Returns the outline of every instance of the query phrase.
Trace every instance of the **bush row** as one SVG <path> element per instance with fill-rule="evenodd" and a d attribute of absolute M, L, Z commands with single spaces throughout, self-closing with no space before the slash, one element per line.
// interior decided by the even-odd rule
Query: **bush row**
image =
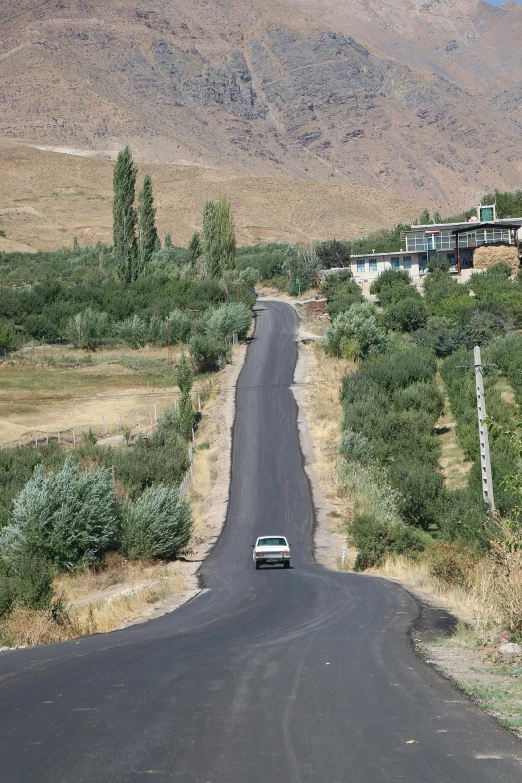
<path fill-rule="evenodd" d="M 36 451 L 24 448 L 0 454 L 0 482 L 2 502 L 0 524 L 0 614 L 8 612 L 16 602 L 36 609 L 48 606 L 51 600 L 51 581 L 57 571 L 100 562 L 107 551 L 119 551 L 131 558 L 146 556 L 166 559 L 174 557 L 188 544 L 192 528 L 190 505 L 179 495 L 179 485 L 188 467 L 187 436 L 191 429 L 194 415 L 190 407 L 190 421 L 182 405 L 166 411 L 152 437 L 139 437 L 132 446 L 117 448 L 100 447 L 90 440 L 67 453 L 55 445 Z"/>

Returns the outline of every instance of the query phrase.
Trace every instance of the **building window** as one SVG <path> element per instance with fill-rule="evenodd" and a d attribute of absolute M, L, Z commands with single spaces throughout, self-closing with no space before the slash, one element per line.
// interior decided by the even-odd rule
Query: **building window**
<path fill-rule="evenodd" d="M 364 273 L 365 271 L 365 262 L 363 261 L 357 261 L 357 272 L 360 273 Z"/>
<path fill-rule="evenodd" d="M 369 261 L 369 271 L 372 272 L 377 272 L 377 259 L 373 258 L 370 258 Z"/>
<path fill-rule="evenodd" d="M 391 268 L 394 269 L 399 269 L 400 267 L 400 263 L 399 258 L 392 258 L 391 261 Z"/>
<path fill-rule="evenodd" d="M 411 261 L 411 256 L 403 256 L 402 263 L 403 261 L 403 267 L 406 269 L 411 269 L 412 264 Z"/>

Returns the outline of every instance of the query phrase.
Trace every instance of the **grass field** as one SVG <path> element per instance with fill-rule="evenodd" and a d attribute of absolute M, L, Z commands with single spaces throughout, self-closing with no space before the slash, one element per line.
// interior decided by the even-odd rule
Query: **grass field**
<path fill-rule="evenodd" d="M 4 446 L 15 445 L 19 438 L 23 443 L 44 437 L 47 431 L 53 437 L 60 428 L 66 442 L 70 442 L 74 425 L 76 438 L 90 427 L 99 436 L 123 431 L 147 428 L 162 411 L 179 396 L 173 373 L 169 371 L 167 349 L 141 349 L 103 350 L 90 354 L 64 346 L 42 346 L 17 354 L 0 364 L 0 441 Z M 206 392 L 219 382 L 217 376 L 197 376 L 194 385 L 194 393 Z M 173 363 L 174 367 L 182 349 L 176 345 L 173 349 Z"/>

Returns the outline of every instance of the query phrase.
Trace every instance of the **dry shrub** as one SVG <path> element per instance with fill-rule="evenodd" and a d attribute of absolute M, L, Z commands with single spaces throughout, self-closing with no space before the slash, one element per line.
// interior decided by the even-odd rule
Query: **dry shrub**
<path fill-rule="evenodd" d="M 428 560 L 430 575 L 451 586 L 467 587 L 474 568 L 478 560 L 477 556 L 473 551 L 453 542 L 438 542 L 431 545 L 426 551 L 424 557 Z"/>
<path fill-rule="evenodd" d="M 0 638 L 4 639 L 10 646 L 32 646 L 56 642 L 71 638 L 71 629 L 68 623 L 58 624 L 49 610 L 35 610 L 22 606 L 16 606 L 7 617 L 0 622 Z"/>

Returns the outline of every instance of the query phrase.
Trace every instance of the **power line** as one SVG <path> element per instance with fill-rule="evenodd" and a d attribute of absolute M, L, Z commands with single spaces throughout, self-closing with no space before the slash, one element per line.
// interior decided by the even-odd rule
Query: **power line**
<path fill-rule="evenodd" d="M 110 395 L 82 395 L 66 396 L 51 395 L 40 398 L 31 398 L 27 401 L 32 403 L 41 402 L 69 400 L 114 400 L 130 398 L 170 396 L 174 395 L 178 396 L 182 393 L 177 389 L 172 388 L 163 392 L 150 392 L 150 396 L 147 391 L 132 394 Z M 222 387 L 215 389 L 201 389 L 190 392 L 194 396 L 205 394 L 219 394 L 223 392 L 236 390 L 238 392 L 285 388 L 290 390 L 295 387 L 310 386 L 325 384 L 340 383 L 343 378 L 320 381 L 300 382 L 296 383 L 266 384 L 238 387 L 240 386 Z M 10 396 L 18 400 L 18 397 L 14 394 L 7 396 L 0 395 L 0 399 L 8 402 Z"/>

